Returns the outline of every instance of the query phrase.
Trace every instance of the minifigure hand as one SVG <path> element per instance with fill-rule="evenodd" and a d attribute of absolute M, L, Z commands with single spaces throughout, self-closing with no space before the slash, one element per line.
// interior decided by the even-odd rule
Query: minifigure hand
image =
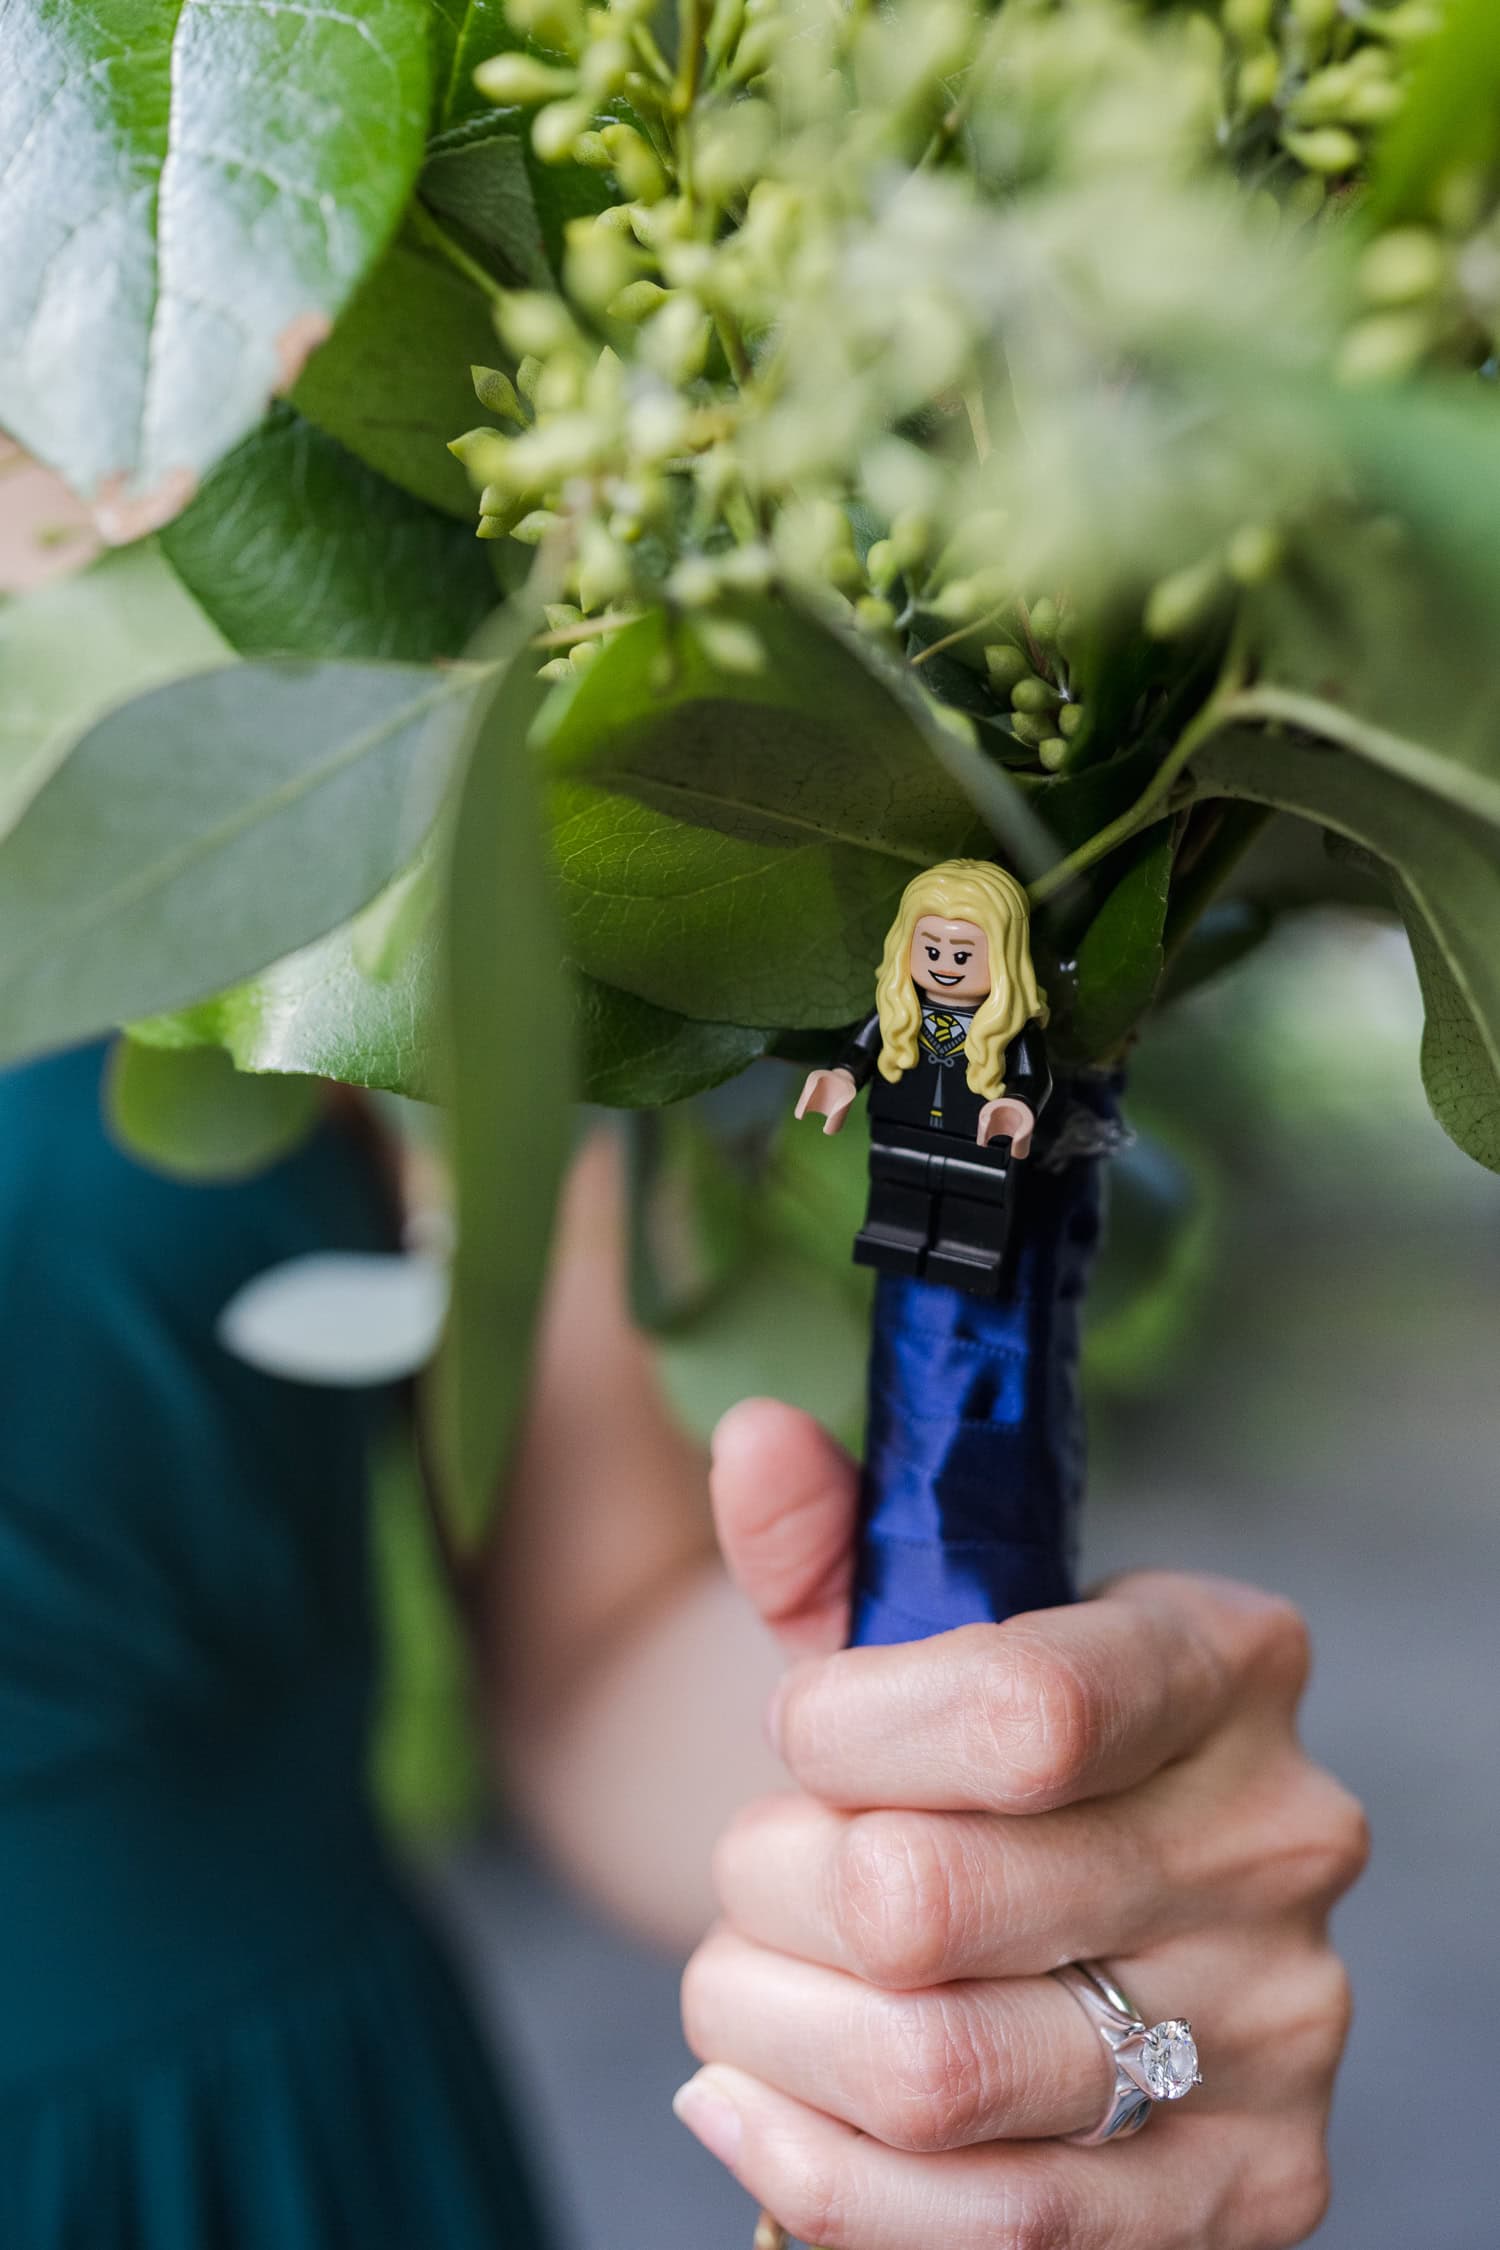
<path fill-rule="evenodd" d="M 1002 1097 L 985 1104 L 978 1119 L 977 1138 L 981 1146 L 1001 1137 L 1009 1137 L 1012 1144 L 1012 1156 L 1023 1160 L 1029 1153 L 1035 1122 L 1034 1114 L 1027 1104 L 1016 1098 Z"/>
<path fill-rule="evenodd" d="M 750 1807 L 720 1840 L 715 1872 L 723 1919 L 690 1964 L 683 1990 L 686 2035 L 704 2067 L 679 2096 L 679 2115 L 797 2239 L 845 2250 L 987 2250 L 1024 2243 L 1100 2250 L 1288 2250 L 1318 2225 L 1327 2197 L 1324 2127 L 1349 2011 L 1347 1978 L 1328 1941 L 1328 1909 L 1359 1873 L 1366 1845 L 1360 1808 L 1300 1748 L 1296 1719 L 1309 1659 L 1304 1625 L 1286 1602 L 1219 1580 L 1156 1573 L 1125 1579 L 1079 1605 L 903 1646 L 834 1651 L 846 1630 L 857 1483 L 855 1468 L 806 1415 L 760 1400 L 735 1408 L 715 1439 L 714 1500 L 729 1568 L 788 1648 L 805 1652 L 778 1692 L 770 1724 L 796 1791 Z M 1147 2019 L 1195 2018 L 1205 2084 L 1134 2139 L 1100 2150 L 1065 2143 L 1104 2115 L 1111 2079 L 1102 2044 L 1076 2000 L 1045 1972 L 1075 1959 L 1103 1958 Z"/>
<path fill-rule="evenodd" d="M 842 1067 L 812 1071 L 806 1079 L 794 1113 L 799 1120 L 808 1112 L 823 1115 L 826 1120 L 823 1129 L 826 1136 L 840 1131 L 858 1091 L 852 1074 Z"/>

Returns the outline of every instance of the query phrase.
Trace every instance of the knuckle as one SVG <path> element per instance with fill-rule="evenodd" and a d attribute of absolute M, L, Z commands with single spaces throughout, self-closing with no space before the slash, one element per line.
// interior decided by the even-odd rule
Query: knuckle
<path fill-rule="evenodd" d="M 716 1978 L 714 1941 L 710 1938 L 698 1947 L 685 1966 L 680 1983 L 679 2002 L 684 2039 L 699 2061 L 711 2060 L 709 2026 L 712 2011 L 711 1994 Z"/>
<path fill-rule="evenodd" d="M 952 1870 L 934 1825 L 916 1816 L 878 1811 L 854 1816 L 845 1830 L 836 1861 L 834 1919 L 847 1963 L 868 1983 L 895 1991 L 939 1981 L 952 1952 L 958 1919 Z"/>
<path fill-rule="evenodd" d="M 781 2175 L 766 2197 L 775 2215 L 788 2234 L 801 2242 L 823 2246 L 821 2250 L 855 2250 L 851 2221 L 851 2200 L 847 2183 L 833 2162 L 819 2157 L 812 2149 L 783 2150 L 778 2168 Z"/>
<path fill-rule="evenodd" d="M 1314 2232 L 1326 2214 L 1331 2200 L 1331 2173 L 1321 2136 L 1301 2138 L 1274 2163 L 1262 2167 L 1245 2203 L 1249 2221 L 1246 2250 L 1292 2250 Z"/>
<path fill-rule="evenodd" d="M 1326 2211 L 1330 2196 L 1329 2168 L 1321 2134 L 1304 2129 L 1289 2133 L 1282 2129 L 1271 2143 L 1261 2128 L 1241 2144 L 1243 2150 L 1217 2195 L 1208 2234 L 1210 2242 L 1232 2244 L 1235 2250 L 1293 2250 L 1315 2230 Z"/>
<path fill-rule="evenodd" d="M 1254 1660 L 1262 1678 L 1295 1699 L 1299 1698 L 1309 1678 L 1312 1664 L 1311 1634 L 1307 1620 L 1295 1603 L 1280 1595 L 1266 1595 L 1257 1607 Z"/>
<path fill-rule="evenodd" d="M 1005 2189 L 992 2240 L 995 2250 L 1073 2250 L 1078 2241 L 1078 2214 L 1058 2189 L 1033 2178 L 1023 2185 Z"/>
<path fill-rule="evenodd" d="M 1009 1626 L 988 1664 L 973 1706 L 976 1726 L 981 1730 L 979 1751 L 993 1778 L 993 1791 L 1005 1808 L 1029 1811 L 1067 1803 L 1083 1778 L 1103 1716 L 1091 1682 L 1075 1661 L 1016 1626 Z"/>
<path fill-rule="evenodd" d="M 947 1994 L 935 1993 L 915 1998 L 893 1997 L 881 2014 L 878 2030 L 882 2066 L 873 2100 L 873 2130 L 887 2145 L 910 2153 L 937 2154 L 968 2142 L 983 2105 L 983 2066 L 967 2011 Z"/>
<path fill-rule="evenodd" d="M 771 1798 L 754 1801 L 736 1811 L 716 1838 L 711 1852 L 710 1875 L 714 1895 L 726 1912 L 732 1911 L 731 1903 L 741 1888 L 747 1864 L 766 1851 L 783 1800 Z"/>
<path fill-rule="evenodd" d="M 1352 1887 L 1364 1870 L 1370 1854 L 1369 1823 L 1362 1804 L 1350 1792 L 1322 1769 L 1309 1767 L 1305 1784 L 1303 1817 L 1300 1828 L 1301 1895 L 1311 1903 L 1330 1906 Z"/>
<path fill-rule="evenodd" d="M 1299 1967 L 1292 2004 L 1283 2012 L 1281 2051 L 1285 2058 L 1295 2049 L 1316 2081 L 1330 2080 L 1339 2065 L 1352 2023 L 1353 1999 L 1351 1982 L 1345 1964 L 1331 1948 L 1323 1948 Z"/>

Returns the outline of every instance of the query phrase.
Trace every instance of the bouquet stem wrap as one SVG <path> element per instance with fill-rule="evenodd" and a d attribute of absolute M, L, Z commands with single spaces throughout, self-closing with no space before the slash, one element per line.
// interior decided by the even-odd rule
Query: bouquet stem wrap
<path fill-rule="evenodd" d="M 1081 1314 L 1100 1231 L 1103 1155 L 1120 1138 L 1115 1085 L 1100 1077 L 1057 1090 L 1020 1183 L 1014 1250 L 1005 1294 L 991 1301 L 923 1281 L 882 1276 L 873 1317 L 867 1433 L 851 1640 L 854 1646 L 902 1642 L 1075 1599 L 1077 1531 L 1083 1484 L 1084 1438 L 1079 1372 Z"/>

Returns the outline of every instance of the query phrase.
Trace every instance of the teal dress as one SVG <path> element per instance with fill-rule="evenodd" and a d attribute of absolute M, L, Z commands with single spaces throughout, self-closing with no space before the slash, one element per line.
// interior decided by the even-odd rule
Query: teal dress
<path fill-rule="evenodd" d="M 489 2063 L 446 1965 L 385 1850 L 364 1784 L 373 1669 L 367 1550 L 367 1447 L 381 1407 L 372 1395 L 289 1384 L 237 1364 L 213 1338 L 219 1309 L 249 1277 L 299 1252 L 386 1246 L 390 1223 L 372 1167 L 346 1135 L 328 1127 L 295 1157 L 246 1185 L 186 1188 L 153 1176 L 113 1148 L 99 1121 L 100 1052 L 90 1049 L 0 1076 L 0 2244 L 4 2250 L 538 2250 L 543 2234 Z"/>

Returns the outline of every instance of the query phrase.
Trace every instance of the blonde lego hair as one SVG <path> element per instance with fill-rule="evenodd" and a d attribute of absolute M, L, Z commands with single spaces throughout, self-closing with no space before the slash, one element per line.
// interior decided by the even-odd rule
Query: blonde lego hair
<path fill-rule="evenodd" d="M 972 1017 L 964 1048 L 969 1089 L 988 1101 L 1004 1094 L 1003 1067 L 1007 1047 L 1027 1021 L 1046 1023 L 1048 1014 L 1045 994 L 1037 984 L 1029 947 L 1029 906 L 1025 891 L 1009 874 L 991 862 L 953 859 L 918 875 L 907 886 L 886 939 L 876 987 L 876 1006 L 883 1041 L 877 1064 L 884 1079 L 893 1083 L 916 1064 L 923 1003 L 909 967 L 915 927 L 924 915 L 971 922 L 985 934 L 989 953 L 991 989 Z"/>

